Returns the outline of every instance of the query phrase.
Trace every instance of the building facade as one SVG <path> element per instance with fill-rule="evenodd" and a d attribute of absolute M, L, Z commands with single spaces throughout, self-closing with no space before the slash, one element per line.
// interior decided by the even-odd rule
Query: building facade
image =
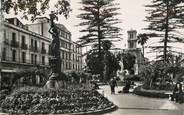
<path fill-rule="evenodd" d="M 1 83 L 7 83 L 3 81 L 8 79 L 6 77 L 10 78 L 8 80 L 11 81 L 11 77 L 12 79 L 16 72 L 17 71 L 23 69 L 40 66 L 40 67 L 47 68 L 49 67 L 49 60 L 48 47 L 51 41 L 50 39 L 28 30 L 28 27 L 24 25 L 16 18 L 8 18 L 10 19 L 6 19 L 3 23 L 3 36 L 1 39 L 1 51 L 0 55 L 1 59 L 0 66 L 0 73 Z"/>
<path fill-rule="evenodd" d="M 1 85 L 4 85 L 1 83 L 6 83 L 10 81 L 18 70 L 34 67 L 49 68 L 49 63 L 50 51 L 49 49 L 51 41 L 52 41 L 51 36 L 48 31 L 50 26 L 49 23 L 49 19 L 45 18 L 42 19 L 43 23 L 39 23 L 39 19 L 36 24 L 25 25 L 20 22 L 17 18 L 10 18 L 3 21 L 3 28 L 1 32 L 0 47 L 1 47 L 0 52 L 0 77 Z M 60 31 L 61 49 L 62 66 L 61 71 L 73 70 L 80 71 L 82 68 L 82 61 L 78 61 L 78 60 L 82 60 L 82 50 L 76 43 L 71 40 L 71 34 L 63 25 L 59 24 L 57 24 L 58 27 Z M 8 77 L 8 81 L 7 80 Z"/>

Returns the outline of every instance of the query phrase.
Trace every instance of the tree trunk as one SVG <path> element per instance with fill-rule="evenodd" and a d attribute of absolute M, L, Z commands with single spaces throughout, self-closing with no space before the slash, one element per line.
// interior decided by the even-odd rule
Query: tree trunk
<path fill-rule="evenodd" d="M 166 0 L 167 4 L 166 2 L 167 7 L 166 12 L 167 12 L 166 15 L 165 28 L 165 34 L 164 47 L 164 61 L 167 61 L 167 48 L 168 36 L 169 22 L 169 16 L 168 18 L 169 14 L 169 1 Z"/>
<path fill-rule="evenodd" d="M 144 45 L 142 45 L 143 55 L 143 65 L 145 63 L 144 52 Z"/>
<path fill-rule="evenodd" d="M 98 7 L 98 18 L 97 16 L 98 24 L 98 34 L 97 32 L 98 36 L 98 45 L 99 55 L 98 53 L 99 57 L 99 60 L 100 64 L 99 64 L 102 68 L 99 69 L 103 70 L 102 61 L 101 48 L 101 37 L 102 37 L 101 33 L 100 20 L 100 8 Z M 99 71 L 101 72 L 99 73 L 101 78 L 104 79 L 102 78 L 103 76 L 103 71 Z M 97 3 L 99 7 L 99 0 L 97 2 Z"/>

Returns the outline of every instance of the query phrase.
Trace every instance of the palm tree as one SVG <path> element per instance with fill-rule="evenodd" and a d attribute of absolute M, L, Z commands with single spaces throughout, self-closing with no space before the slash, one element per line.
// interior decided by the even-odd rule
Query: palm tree
<path fill-rule="evenodd" d="M 138 40 L 138 44 L 139 44 L 142 46 L 143 56 L 144 59 L 144 46 L 147 41 L 149 38 L 147 34 L 143 33 L 144 34 L 140 34 L 137 36 Z"/>

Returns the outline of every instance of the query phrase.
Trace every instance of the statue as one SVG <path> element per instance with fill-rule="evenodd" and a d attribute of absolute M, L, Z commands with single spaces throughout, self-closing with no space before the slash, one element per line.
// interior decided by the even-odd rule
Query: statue
<path fill-rule="evenodd" d="M 61 74 L 61 65 L 60 50 L 60 44 L 59 35 L 58 28 L 54 22 L 55 19 L 57 19 L 57 17 L 54 12 L 50 12 L 52 13 L 48 16 L 50 16 L 50 20 L 51 28 L 49 29 L 49 33 L 52 34 L 52 39 L 54 40 L 52 40 L 50 49 L 51 53 L 51 58 L 49 60 L 49 64 L 51 68 L 51 73 L 49 77 L 49 81 L 47 81 L 46 86 L 48 88 L 57 88 L 59 87 L 58 82 L 58 80 Z"/>
<path fill-rule="evenodd" d="M 56 15 L 52 12 L 51 11 L 50 18 L 51 24 L 51 28 L 49 29 L 49 33 L 53 35 L 52 36 L 53 39 L 51 43 L 51 49 L 50 47 L 51 53 L 51 54 L 54 58 L 55 57 L 59 58 L 60 56 L 59 48 L 60 48 L 59 33 L 57 27 L 54 22 L 55 19 L 57 19 Z"/>
<path fill-rule="evenodd" d="M 122 60 L 121 61 L 120 59 L 119 64 L 121 68 L 122 69 L 117 70 L 117 75 L 120 79 L 122 82 L 125 75 L 124 66 Z"/>

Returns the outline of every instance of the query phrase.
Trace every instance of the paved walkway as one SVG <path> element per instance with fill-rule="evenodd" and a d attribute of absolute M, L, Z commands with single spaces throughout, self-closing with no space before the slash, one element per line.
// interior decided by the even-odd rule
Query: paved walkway
<path fill-rule="evenodd" d="M 139 96 L 132 94 L 118 94 L 118 90 L 119 91 L 123 88 L 121 87 L 116 87 L 116 93 L 115 95 L 111 95 L 109 86 L 100 86 L 100 90 L 97 90 L 101 93 L 116 105 L 117 105 L 119 109 L 113 112 L 106 114 L 107 115 L 149 115 L 184 115 L 184 104 L 180 104 L 172 102 L 167 99 L 151 98 L 150 98 Z"/>

